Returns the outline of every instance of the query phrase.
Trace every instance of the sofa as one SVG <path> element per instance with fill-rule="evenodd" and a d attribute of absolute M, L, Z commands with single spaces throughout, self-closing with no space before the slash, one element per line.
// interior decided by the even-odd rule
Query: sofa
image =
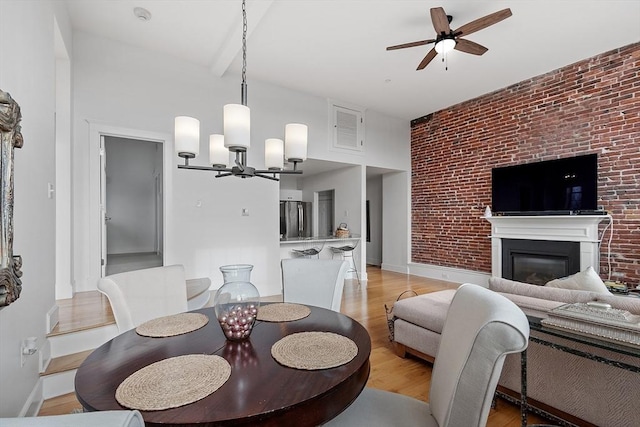
<path fill-rule="evenodd" d="M 531 342 L 527 351 L 528 365 L 527 398 L 531 405 L 579 425 L 590 426 L 640 426 L 640 373 L 632 372 Z M 450 302 L 456 290 L 450 289 L 403 299 L 396 302 L 393 309 L 394 346 L 397 354 L 402 357 L 411 354 L 431 362 L 435 360 L 442 330 Z M 548 311 L 567 303 L 601 302 L 640 315 L 640 298 L 632 296 L 618 296 L 613 294 L 533 285 L 491 276 L 488 287 L 515 302 L 528 315 L 543 318 L 548 316 Z M 498 390 L 517 399 L 520 395 L 520 354 L 514 354 L 507 357 L 499 383 Z M 640 366 L 640 358 L 617 354 L 567 341 L 561 342 L 579 350 L 586 350 L 636 366 Z"/>

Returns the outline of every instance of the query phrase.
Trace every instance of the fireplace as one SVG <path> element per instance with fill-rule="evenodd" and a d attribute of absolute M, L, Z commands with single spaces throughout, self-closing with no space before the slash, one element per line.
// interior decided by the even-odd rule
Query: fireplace
<path fill-rule="evenodd" d="M 491 275 L 498 277 L 507 277 L 509 267 L 512 275 L 514 262 L 509 258 L 503 259 L 503 245 L 512 240 L 526 241 L 525 250 L 535 248 L 534 253 L 521 257 L 516 255 L 515 263 L 517 268 L 528 269 L 532 266 L 537 268 L 542 264 L 553 272 L 548 275 L 565 276 L 579 271 L 583 271 L 591 266 L 599 273 L 600 255 L 600 237 L 597 226 L 603 221 L 611 221 L 610 216 L 600 215 L 560 215 L 558 216 L 501 216 L 485 217 L 491 224 Z M 563 249 L 562 261 L 558 260 L 556 252 L 540 256 L 538 244 L 542 244 L 542 253 L 555 250 L 566 243 L 573 247 L 571 251 Z M 544 242 L 551 242 L 549 246 L 545 248 Z M 578 253 L 574 253 L 576 244 Z M 564 260 L 565 256 L 572 260 Z M 511 264 L 507 266 L 503 268 L 503 264 Z M 539 281 L 546 281 L 543 277 Z M 517 277 L 522 278 L 519 272 Z M 558 272 L 561 267 L 563 272 Z"/>
<path fill-rule="evenodd" d="M 580 242 L 518 239 L 502 239 L 502 277 L 513 280 L 538 285 L 543 285 L 553 279 L 580 272 Z"/>

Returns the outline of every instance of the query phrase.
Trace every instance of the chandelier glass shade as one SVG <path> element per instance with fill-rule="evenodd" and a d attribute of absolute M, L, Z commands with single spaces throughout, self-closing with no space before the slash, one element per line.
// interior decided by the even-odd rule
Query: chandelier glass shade
<path fill-rule="evenodd" d="M 456 40 L 452 37 L 444 37 L 436 42 L 435 47 L 436 52 L 440 54 L 445 53 L 447 53 L 454 49 L 456 45 Z"/>
<path fill-rule="evenodd" d="M 181 157 L 188 157 L 193 158 L 199 154 L 199 150 L 200 124 L 199 120 L 191 117 L 183 116 L 175 117 L 175 147 L 177 154 Z"/>
<path fill-rule="evenodd" d="M 278 181 L 276 174 L 302 174 L 302 171 L 297 169 L 297 164 L 306 160 L 307 152 L 308 129 L 306 125 L 297 123 L 287 124 L 285 128 L 285 139 L 271 138 L 265 140 L 265 170 L 259 170 L 247 165 L 247 152 L 251 144 L 250 117 L 250 110 L 247 104 L 246 67 L 246 37 L 247 29 L 245 0 L 242 0 L 243 32 L 242 47 L 243 61 L 241 91 L 241 104 L 228 104 L 223 107 L 223 134 L 214 134 L 209 137 L 209 166 L 197 166 L 189 164 L 189 160 L 196 157 L 199 153 L 200 133 L 200 121 L 194 118 L 185 116 L 179 116 L 175 118 L 175 150 L 177 155 L 184 159 L 184 163 L 177 166 L 181 169 L 204 170 L 217 172 L 216 177 L 235 176 L 246 178 L 256 176 Z M 230 168 L 228 164 L 230 151 L 235 153 L 235 165 Z M 284 158 L 290 163 L 294 164 L 292 169 L 284 169 Z"/>

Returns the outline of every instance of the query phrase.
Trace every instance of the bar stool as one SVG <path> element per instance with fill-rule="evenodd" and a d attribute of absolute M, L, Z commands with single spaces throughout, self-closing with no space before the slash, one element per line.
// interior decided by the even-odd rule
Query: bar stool
<path fill-rule="evenodd" d="M 309 247 L 305 247 L 302 249 L 293 249 L 292 251 L 295 255 L 299 257 L 310 258 L 314 257 L 319 259 L 319 255 L 322 250 L 324 246 L 324 240 L 320 246 L 315 246 L 309 245 Z"/>
<path fill-rule="evenodd" d="M 335 255 L 339 254 L 343 260 L 346 260 L 349 264 L 349 268 L 346 273 L 355 272 L 358 284 L 361 284 L 358 271 L 354 260 L 353 253 L 359 242 L 357 239 L 354 244 L 350 245 L 346 245 L 338 247 L 331 246 L 330 248 L 332 252 L 332 259 Z"/>

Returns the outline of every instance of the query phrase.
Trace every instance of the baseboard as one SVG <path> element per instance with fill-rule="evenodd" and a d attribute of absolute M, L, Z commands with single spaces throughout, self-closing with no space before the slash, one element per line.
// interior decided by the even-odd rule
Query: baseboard
<path fill-rule="evenodd" d="M 396 273 L 409 274 L 409 270 L 407 265 L 397 265 L 385 263 L 381 263 L 381 270 L 396 272 Z"/>
<path fill-rule="evenodd" d="M 37 416 L 44 401 L 43 396 L 43 386 L 42 381 L 40 378 L 36 383 L 34 387 L 22 408 L 20 412 L 19 417 L 33 417 Z"/>
<path fill-rule="evenodd" d="M 486 287 L 488 287 L 488 280 L 491 276 L 491 274 L 469 270 L 426 264 L 410 263 L 408 265 L 408 274 L 435 279 L 449 281 L 455 283 L 472 283 Z"/>
<path fill-rule="evenodd" d="M 382 265 L 382 261 L 379 259 L 367 258 L 366 263 L 367 265 L 371 265 L 380 266 Z"/>

